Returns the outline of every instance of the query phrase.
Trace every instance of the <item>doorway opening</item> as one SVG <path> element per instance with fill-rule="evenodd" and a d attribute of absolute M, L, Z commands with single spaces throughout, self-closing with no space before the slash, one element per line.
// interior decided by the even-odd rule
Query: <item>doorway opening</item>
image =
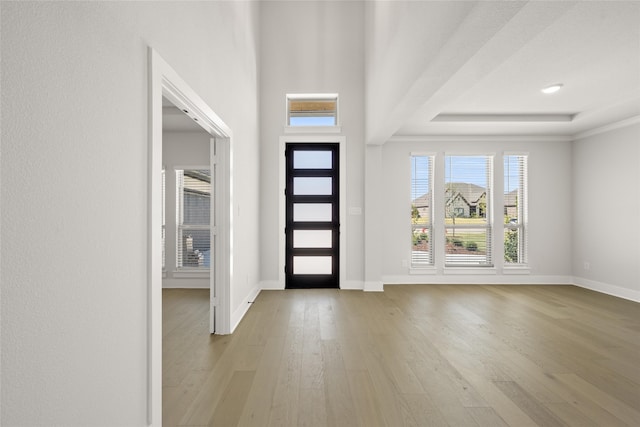
<path fill-rule="evenodd" d="M 188 116 L 211 136 L 211 147 L 208 158 L 203 160 L 208 166 L 214 188 L 209 190 L 215 194 L 215 209 L 210 209 L 211 220 L 210 239 L 215 250 L 210 255 L 210 261 L 215 267 L 209 276 L 210 312 L 210 332 L 229 334 L 231 327 L 230 290 L 232 253 L 231 248 L 232 226 L 232 182 L 231 177 L 232 131 L 156 51 L 149 47 L 149 149 L 148 172 L 148 250 L 147 275 L 148 279 L 147 332 L 148 365 L 147 376 L 147 421 L 149 425 L 162 425 L 162 316 L 163 206 L 162 194 L 163 170 L 163 119 L 162 114 L 164 98 Z"/>
<path fill-rule="evenodd" d="M 216 256 L 218 249 L 216 239 L 216 219 L 215 212 L 219 197 L 216 186 L 215 153 L 217 143 L 215 138 L 182 110 L 163 96 L 162 128 L 163 132 L 162 148 L 163 180 L 163 224 L 162 228 L 163 258 L 162 288 L 187 288 L 191 289 L 206 288 L 210 290 L 210 300 L 215 300 L 216 290 Z M 215 333 L 215 305 L 210 303 L 210 332 Z"/>

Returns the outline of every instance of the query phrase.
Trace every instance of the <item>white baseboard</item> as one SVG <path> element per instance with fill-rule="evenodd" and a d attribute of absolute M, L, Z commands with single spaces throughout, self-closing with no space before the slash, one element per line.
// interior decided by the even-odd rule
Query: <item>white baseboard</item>
<path fill-rule="evenodd" d="M 363 281 L 353 280 L 348 280 L 342 283 L 341 284 L 340 289 L 345 290 L 363 290 L 364 288 L 364 283 Z"/>
<path fill-rule="evenodd" d="M 233 313 L 231 317 L 231 329 L 230 333 L 233 333 L 236 328 L 251 306 L 251 303 L 256 299 L 262 289 L 257 284 L 243 300 L 240 305 Z"/>
<path fill-rule="evenodd" d="M 284 290 L 285 288 L 285 284 L 277 280 L 267 280 L 265 281 L 261 281 L 259 284 L 260 289 L 265 290 Z"/>
<path fill-rule="evenodd" d="M 411 284 L 452 284 L 469 285 L 473 284 L 482 285 L 490 285 L 494 284 L 499 285 L 503 284 L 524 285 L 562 285 L 573 284 L 573 276 L 554 276 L 518 275 L 432 275 L 415 275 L 382 276 L 382 282 L 386 285 Z"/>
<path fill-rule="evenodd" d="M 393 275 L 383 276 L 381 282 L 373 281 L 366 282 L 354 280 L 346 281 L 340 289 L 349 290 L 383 291 L 383 285 L 418 284 L 435 284 L 490 285 L 494 284 L 501 285 L 572 285 L 637 302 L 640 302 L 640 291 L 625 288 L 605 283 L 578 277 L 559 275 L 535 275 L 517 274 L 481 276 L 459 275 L 450 275 L 413 274 L 409 275 Z M 253 301 L 261 290 L 285 290 L 284 284 L 276 280 L 262 281 L 247 298 L 245 303 L 235 312 L 232 320 L 237 319 L 237 325 L 248 309 L 248 301 Z M 183 286 L 192 288 L 195 286 Z"/>
<path fill-rule="evenodd" d="M 210 287 L 209 279 L 196 278 L 178 279 L 171 279 L 167 278 L 162 280 L 162 289 L 170 289 L 172 288 L 181 289 L 185 288 L 190 289 L 209 289 Z"/>
<path fill-rule="evenodd" d="M 260 281 L 260 288 L 263 290 L 285 290 L 285 284 L 279 281 L 275 280 Z M 349 280 L 342 283 L 340 288 L 346 290 L 363 290 L 364 286 L 364 282 L 355 280 Z"/>
<path fill-rule="evenodd" d="M 640 291 L 621 287 L 601 282 L 591 280 L 579 277 L 574 277 L 574 284 L 580 287 L 598 292 L 629 300 L 636 302 L 640 302 Z"/>
<path fill-rule="evenodd" d="M 369 292 L 383 292 L 384 290 L 384 285 L 383 281 L 365 281 L 364 284 L 364 291 Z"/>

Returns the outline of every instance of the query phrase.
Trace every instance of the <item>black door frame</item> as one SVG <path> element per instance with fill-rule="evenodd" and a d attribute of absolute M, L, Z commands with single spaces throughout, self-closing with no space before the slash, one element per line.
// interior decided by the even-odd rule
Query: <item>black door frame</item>
<path fill-rule="evenodd" d="M 288 142 L 285 149 L 286 168 L 285 175 L 285 289 L 306 288 L 339 288 L 340 245 L 340 173 L 339 143 L 318 143 Z M 325 222 L 294 222 L 293 217 L 293 209 L 294 203 L 331 203 L 332 207 L 331 221 Z M 328 275 L 314 274 L 294 275 L 293 266 L 294 256 L 332 256 L 332 272 Z M 332 151 L 332 169 L 294 169 L 293 151 Z M 293 239 L 294 230 L 332 230 L 332 248 L 294 248 Z M 294 181 L 295 177 L 332 177 L 332 195 L 293 195 Z"/>

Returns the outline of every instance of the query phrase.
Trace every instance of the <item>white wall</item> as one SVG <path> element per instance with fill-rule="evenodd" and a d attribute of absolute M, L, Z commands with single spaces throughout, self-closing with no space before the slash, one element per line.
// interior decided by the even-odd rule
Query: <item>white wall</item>
<path fill-rule="evenodd" d="M 571 283 L 571 146 L 570 142 L 474 141 L 468 142 L 434 141 L 427 142 L 417 140 L 413 142 L 387 142 L 383 147 L 382 156 L 383 184 L 380 190 L 382 195 L 384 225 L 379 228 L 383 237 L 382 278 L 385 283 Z M 443 268 L 430 275 L 410 275 L 409 267 L 403 267 L 403 259 L 410 263 L 411 239 L 410 228 L 410 153 L 457 154 L 494 154 L 498 160 L 504 151 L 529 153 L 529 226 L 528 233 L 529 275 L 503 275 L 501 254 L 494 255 L 495 273 L 490 275 L 445 274 Z M 496 210 L 498 218 L 497 226 L 502 226 L 501 210 Z M 495 165 L 496 170 L 503 170 L 497 159 Z M 498 181 L 502 182 L 502 174 L 496 174 Z"/>
<path fill-rule="evenodd" d="M 284 287 L 278 280 L 282 267 L 279 261 L 277 243 L 282 231 L 279 225 L 279 173 L 281 153 L 279 145 L 286 119 L 285 108 L 286 93 L 338 93 L 342 133 L 346 138 L 347 207 L 363 207 L 364 151 L 363 139 L 364 125 L 364 85 L 363 4 L 359 2 L 270 2 L 261 4 L 260 83 L 260 129 L 261 137 L 260 156 L 261 160 L 260 209 L 259 217 L 252 213 L 252 218 L 260 223 L 261 275 L 266 287 Z M 346 256 L 347 264 L 346 281 L 342 286 L 362 288 L 363 274 L 363 215 L 347 215 L 347 229 Z"/>
<path fill-rule="evenodd" d="M 234 131 L 235 152 L 248 155 L 234 158 L 235 223 L 240 222 L 240 212 L 254 212 L 258 210 L 257 35 L 257 2 L 1 2 L 2 98 L 1 216 L 2 350 L 2 425 L 146 426 L 147 372 L 147 248 L 148 84 L 147 45 L 153 47 Z M 259 271 L 258 246 L 254 244 L 258 229 L 254 214 L 234 234 L 234 275 L 232 285 L 232 308 L 244 308 L 240 302 L 256 289 Z"/>
<path fill-rule="evenodd" d="M 578 140 L 573 143 L 573 272 L 579 285 L 615 295 L 640 301 L 640 225 L 638 220 L 640 209 L 640 123 Z"/>
<path fill-rule="evenodd" d="M 165 266 L 166 276 L 162 280 L 163 288 L 210 288 L 209 277 L 205 278 L 198 274 L 191 277 L 175 277 L 176 269 L 176 191 L 175 168 L 181 168 L 209 166 L 210 141 L 211 136 L 203 130 L 199 132 L 163 132 L 163 164 L 165 168 L 166 180 L 165 189 L 166 193 L 165 212 L 165 228 L 166 232 L 165 249 Z"/>

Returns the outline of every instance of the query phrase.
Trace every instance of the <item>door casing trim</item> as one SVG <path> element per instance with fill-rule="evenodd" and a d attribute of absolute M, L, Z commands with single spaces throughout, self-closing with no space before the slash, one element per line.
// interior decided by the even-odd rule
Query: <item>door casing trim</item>
<path fill-rule="evenodd" d="M 148 154 L 147 261 L 147 424 L 151 426 L 162 426 L 162 277 L 161 208 L 162 204 L 161 183 L 162 159 L 162 96 L 166 97 L 179 108 L 186 109 L 192 118 L 225 147 L 221 154 L 218 149 L 216 167 L 223 175 L 216 174 L 216 183 L 224 187 L 219 193 L 222 198 L 216 200 L 217 206 L 228 206 L 230 210 L 218 209 L 216 242 L 216 263 L 218 267 L 216 274 L 216 325 L 221 333 L 230 333 L 231 317 L 231 297 L 230 286 L 233 254 L 231 250 L 232 228 L 232 178 L 231 169 L 233 132 L 206 103 L 154 49 L 148 47 L 148 139 Z"/>
<path fill-rule="evenodd" d="M 279 263 L 279 284 L 281 289 L 285 289 L 285 263 L 286 257 L 285 253 L 286 247 L 285 231 L 286 221 L 286 212 L 285 208 L 286 200 L 285 196 L 286 178 L 286 161 L 285 152 L 287 143 L 301 143 L 305 144 L 322 143 L 331 143 L 338 144 L 339 158 L 339 202 L 340 234 L 339 243 L 340 247 L 339 252 L 339 281 L 340 287 L 344 287 L 346 280 L 346 243 L 347 227 L 346 214 L 347 210 L 346 203 L 347 198 L 346 189 L 346 136 L 324 135 L 287 135 L 280 137 L 279 142 L 280 155 L 279 156 L 279 199 L 278 203 L 279 219 L 279 237 L 278 241 Z"/>

